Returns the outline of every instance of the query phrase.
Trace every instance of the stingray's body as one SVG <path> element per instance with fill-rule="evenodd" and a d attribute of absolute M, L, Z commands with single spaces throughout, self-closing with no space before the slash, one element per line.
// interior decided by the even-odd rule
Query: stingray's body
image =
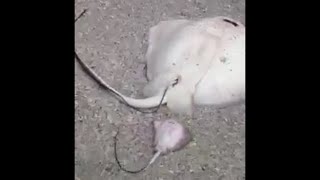
<path fill-rule="evenodd" d="M 159 103 L 166 104 L 171 111 L 178 113 L 192 113 L 192 109 L 193 105 L 223 105 L 240 101 L 245 99 L 245 27 L 241 23 L 226 17 L 216 17 L 203 19 L 197 21 L 185 20 L 176 20 L 162 21 L 158 24 L 150 29 L 148 47 L 146 55 L 147 75 L 149 82 L 143 90 L 146 99 L 135 99 L 123 95 L 106 83 L 76 55 L 76 57 L 84 69 L 96 79 L 99 83 L 119 96 L 130 106 L 138 108 L 149 108 L 156 107 Z"/>
<path fill-rule="evenodd" d="M 155 95 L 166 81 L 172 81 L 171 77 L 179 76 L 179 84 L 168 90 L 167 102 L 170 109 L 170 103 L 172 108 L 178 111 L 184 111 L 190 109 L 190 103 L 197 105 L 222 105 L 240 101 L 245 99 L 245 27 L 241 23 L 225 17 L 217 17 L 213 18 L 203 19 L 199 21 L 179 20 L 162 21 L 157 25 L 151 28 L 149 34 L 149 44 L 146 56 L 147 64 L 147 76 L 150 82 L 145 88 L 144 92 L 145 96 L 149 97 Z"/>

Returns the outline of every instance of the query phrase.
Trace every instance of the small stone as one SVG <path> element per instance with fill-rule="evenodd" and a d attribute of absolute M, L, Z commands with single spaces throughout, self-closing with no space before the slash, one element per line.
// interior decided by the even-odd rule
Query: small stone
<path fill-rule="evenodd" d="M 115 137 L 117 133 L 117 131 L 112 131 L 112 136 Z"/>
<path fill-rule="evenodd" d="M 197 146 L 197 143 L 195 142 L 193 142 L 189 144 L 191 145 L 189 146 L 193 147 Z"/>

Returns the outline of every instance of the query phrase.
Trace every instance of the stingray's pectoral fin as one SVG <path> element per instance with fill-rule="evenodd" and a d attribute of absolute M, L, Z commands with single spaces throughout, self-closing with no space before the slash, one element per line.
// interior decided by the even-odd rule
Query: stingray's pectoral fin
<path fill-rule="evenodd" d="M 192 92 L 186 88 L 182 85 L 181 84 L 177 84 L 167 92 L 167 107 L 173 112 L 179 114 L 183 114 L 192 115 L 193 113 L 193 99 Z"/>

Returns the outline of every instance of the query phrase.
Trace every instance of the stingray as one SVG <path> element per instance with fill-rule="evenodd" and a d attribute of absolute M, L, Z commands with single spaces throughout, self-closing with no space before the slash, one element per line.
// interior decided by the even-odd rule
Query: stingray
<path fill-rule="evenodd" d="M 194 106 L 207 105 L 223 106 L 241 101 L 245 99 L 245 26 L 239 22 L 227 17 L 219 16 L 217 17 L 194 20 L 181 19 L 162 21 L 149 29 L 148 48 L 145 56 L 146 72 L 148 82 L 143 90 L 144 98 L 140 99 L 132 98 L 124 95 L 117 90 L 113 88 L 107 83 L 87 65 L 75 54 L 77 60 L 88 74 L 92 77 L 101 85 L 121 98 L 121 100 L 131 107 L 143 109 L 154 108 L 159 106 L 165 103 L 171 112 L 182 114 L 192 114 Z"/>

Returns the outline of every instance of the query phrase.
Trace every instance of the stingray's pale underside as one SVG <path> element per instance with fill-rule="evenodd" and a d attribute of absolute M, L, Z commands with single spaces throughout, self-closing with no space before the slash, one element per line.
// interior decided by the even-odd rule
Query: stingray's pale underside
<path fill-rule="evenodd" d="M 182 20 L 177 20 L 163 21 L 150 29 L 149 34 L 149 43 L 146 55 L 147 71 L 147 76 L 150 82 L 144 89 L 144 95 L 148 97 L 152 96 L 158 93 L 168 81 L 171 82 L 174 77 L 179 77 L 179 83 L 167 91 L 167 105 L 171 110 L 179 112 L 191 112 L 192 104 L 197 105 L 222 105 L 240 101 L 245 99 L 245 27 L 241 23 L 226 17 L 217 17 L 204 19 L 198 21 Z"/>
<path fill-rule="evenodd" d="M 147 73 L 148 83 L 143 90 L 145 97 L 144 99 L 137 99 L 128 97 L 122 94 L 103 81 L 99 76 L 76 56 L 81 65 L 101 84 L 108 89 L 120 96 L 128 105 L 138 108 L 149 108 L 156 107 L 159 103 L 166 104 L 171 111 L 178 113 L 192 113 L 192 109 L 193 105 L 223 105 L 240 101 L 245 99 L 245 27 L 241 23 L 226 17 L 216 17 L 214 18 L 208 18 L 195 21 L 187 20 L 176 20 L 162 21 L 150 29 L 148 47 L 146 55 Z M 165 95 L 162 102 L 163 93 Z"/>

